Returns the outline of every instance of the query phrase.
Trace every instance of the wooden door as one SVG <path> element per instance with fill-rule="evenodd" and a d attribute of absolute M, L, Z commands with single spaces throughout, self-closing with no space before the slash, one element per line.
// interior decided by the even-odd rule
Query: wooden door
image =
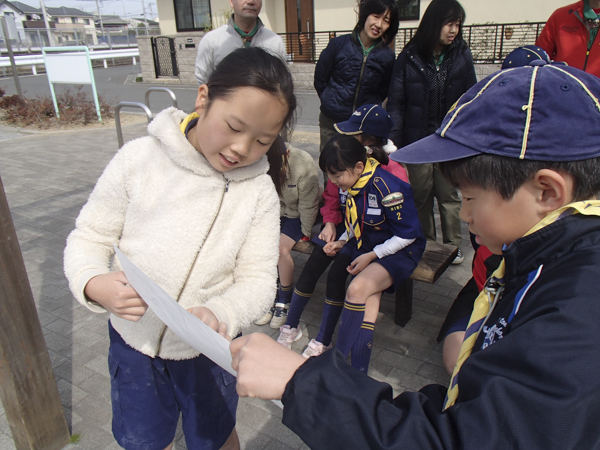
<path fill-rule="evenodd" d="M 292 54 L 292 60 L 296 62 L 310 62 L 314 61 L 314 8 L 313 0 L 286 0 L 286 24 L 287 40 L 286 38 L 287 53 Z"/>

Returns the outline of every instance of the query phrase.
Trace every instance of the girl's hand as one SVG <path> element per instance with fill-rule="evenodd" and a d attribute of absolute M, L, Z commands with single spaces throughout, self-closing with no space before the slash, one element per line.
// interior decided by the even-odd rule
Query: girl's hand
<path fill-rule="evenodd" d="M 116 316 L 131 321 L 138 321 L 145 313 L 148 307 L 146 303 L 140 297 L 138 293 L 130 286 L 128 281 L 123 272 L 113 272 L 93 277 L 89 280 L 85 287 L 84 292 L 87 298 L 99 304 Z"/>
<path fill-rule="evenodd" d="M 211 328 L 227 339 L 231 339 L 227 334 L 227 324 L 223 322 L 219 322 L 215 314 L 209 309 L 202 306 L 198 307 L 194 307 L 187 310 L 205 323 Z"/>
<path fill-rule="evenodd" d="M 343 247 L 345 243 L 344 241 L 336 241 L 332 242 L 328 242 L 323 248 L 324 251 L 326 255 L 332 257 L 336 255 Z"/>
<path fill-rule="evenodd" d="M 319 238 L 320 239 L 328 243 L 334 241 L 334 240 L 336 236 L 336 230 L 335 225 L 331 222 L 326 222 L 324 228 L 323 228 L 318 236 Z"/>
<path fill-rule="evenodd" d="M 243 397 L 247 396 L 265 399 L 281 399 L 286 386 L 296 371 L 306 360 L 300 355 L 282 346 L 263 333 L 256 333 L 240 337 L 232 341 L 230 348 L 232 356 L 232 368 L 237 371 L 237 382 L 236 389 L 239 395 Z"/>
<path fill-rule="evenodd" d="M 371 251 L 371 252 L 361 255 L 358 257 L 348 266 L 347 270 L 351 275 L 356 275 L 366 268 L 369 264 L 377 258 L 376 252 Z"/>

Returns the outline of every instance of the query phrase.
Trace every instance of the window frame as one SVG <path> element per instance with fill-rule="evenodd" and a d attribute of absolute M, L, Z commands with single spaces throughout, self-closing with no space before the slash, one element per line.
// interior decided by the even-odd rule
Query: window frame
<path fill-rule="evenodd" d="M 178 16 L 177 1 L 173 0 L 174 13 L 175 19 L 175 23 L 177 32 L 185 32 L 202 31 L 206 31 L 207 27 L 195 28 L 181 28 L 178 20 Z M 212 22 L 212 15 L 211 0 L 205 0 L 208 6 L 209 17 Z M 181 0 L 183 1 L 187 1 L 190 7 L 189 11 L 191 12 L 193 18 L 193 7 L 192 0 Z"/>
<path fill-rule="evenodd" d="M 421 0 L 398 0 L 397 2 L 399 11 L 400 13 L 399 17 L 400 21 L 411 20 L 420 20 L 420 6 Z M 410 11 L 416 9 L 415 11 Z"/>

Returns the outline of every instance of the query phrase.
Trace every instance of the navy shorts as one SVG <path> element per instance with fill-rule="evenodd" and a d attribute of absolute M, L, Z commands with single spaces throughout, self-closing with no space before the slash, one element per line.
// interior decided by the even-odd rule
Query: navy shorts
<path fill-rule="evenodd" d="M 373 261 L 384 267 L 391 276 L 393 280 L 393 285 L 382 291 L 385 293 L 392 294 L 407 280 L 416 268 L 420 259 L 420 255 L 416 261 L 413 255 L 408 252 L 412 251 L 411 246 L 410 246 L 395 253 Z M 358 249 L 354 246 L 352 257 L 352 261 L 359 256 L 369 252 L 364 246 Z"/>
<path fill-rule="evenodd" d="M 187 447 L 191 449 L 218 449 L 224 444 L 234 428 L 238 398 L 235 388 L 235 378 L 202 355 L 192 359 L 175 361 L 149 357 L 127 345 L 109 322 L 110 346 L 108 360 L 111 383 L 111 397 L 113 412 L 112 428 L 115 439 L 124 449 L 147 450 L 162 450 L 173 441 L 180 413 Z"/>
<path fill-rule="evenodd" d="M 304 235 L 303 235 L 301 227 L 301 223 L 300 218 L 289 218 L 282 216 L 280 218 L 280 225 L 281 233 L 286 235 L 296 242 L 300 241 Z"/>

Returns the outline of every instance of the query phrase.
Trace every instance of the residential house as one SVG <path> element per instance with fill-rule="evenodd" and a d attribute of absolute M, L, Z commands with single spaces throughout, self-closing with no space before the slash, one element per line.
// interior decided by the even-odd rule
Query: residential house
<path fill-rule="evenodd" d="M 6 20 L 8 30 L 7 34 L 9 39 L 17 41 L 26 41 L 25 27 L 26 29 L 25 23 L 27 22 L 41 19 L 41 13 L 37 8 L 33 8 L 28 5 L 16 1 L 0 0 L 0 16 L 4 16 Z"/>
<path fill-rule="evenodd" d="M 128 19 L 129 24 L 133 27 L 145 27 L 147 22 L 148 29 L 149 28 L 158 28 L 159 26 L 159 22 L 155 20 L 147 19 L 142 18 L 144 17 L 138 17 L 136 18 L 132 18 Z"/>
<path fill-rule="evenodd" d="M 198 44 L 205 32 L 224 24 L 231 13 L 230 0 L 156 0 L 162 37 L 152 39 L 138 36 L 143 79 L 178 79 L 184 83 L 194 83 L 193 73 Z M 264 0 L 260 17 L 265 26 L 278 33 L 283 35 L 288 55 L 293 62 L 314 62 L 333 36 L 353 29 L 357 20 L 358 0 Z M 504 24 L 473 27 L 467 38 L 476 60 L 496 63 L 511 49 L 517 46 L 534 42 L 543 24 L 555 9 L 565 4 L 568 0 L 505 0 L 501 2 L 484 2 L 480 0 L 460 0 L 466 11 L 465 25 L 483 24 Z M 431 0 L 402 0 L 403 5 L 400 28 L 395 45 L 396 51 L 400 51 L 412 35 Z"/>
<path fill-rule="evenodd" d="M 277 33 L 338 31 L 350 30 L 354 27 L 357 17 L 357 0 L 263 0 L 263 8 L 260 16 L 265 25 Z M 217 26 L 223 23 L 223 18 L 231 9 L 228 0 L 156 0 L 162 35 L 173 35 L 184 32 L 203 31 L 212 24 Z M 501 2 L 492 2 L 477 0 L 462 0 L 461 3 L 465 9 L 467 17 L 466 24 L 504 23 L 545 22 L 554 9 L 569 3 L 569 0 L 505 0 Z M 404 16 L 400 26 L 406 28 L 415 28 L 431 0 L 409 0 L 408 14 Z"/>
<path fill-rule="evenodd" d="M 75 8 L 63 7 L 46 7 L 46 12 L 56 24 L 56 30 L 55 34 L 58 44 L 66 44 L 81 45 L 85 44 L 98 45 L 98 39 L 93 15 Z"/>

